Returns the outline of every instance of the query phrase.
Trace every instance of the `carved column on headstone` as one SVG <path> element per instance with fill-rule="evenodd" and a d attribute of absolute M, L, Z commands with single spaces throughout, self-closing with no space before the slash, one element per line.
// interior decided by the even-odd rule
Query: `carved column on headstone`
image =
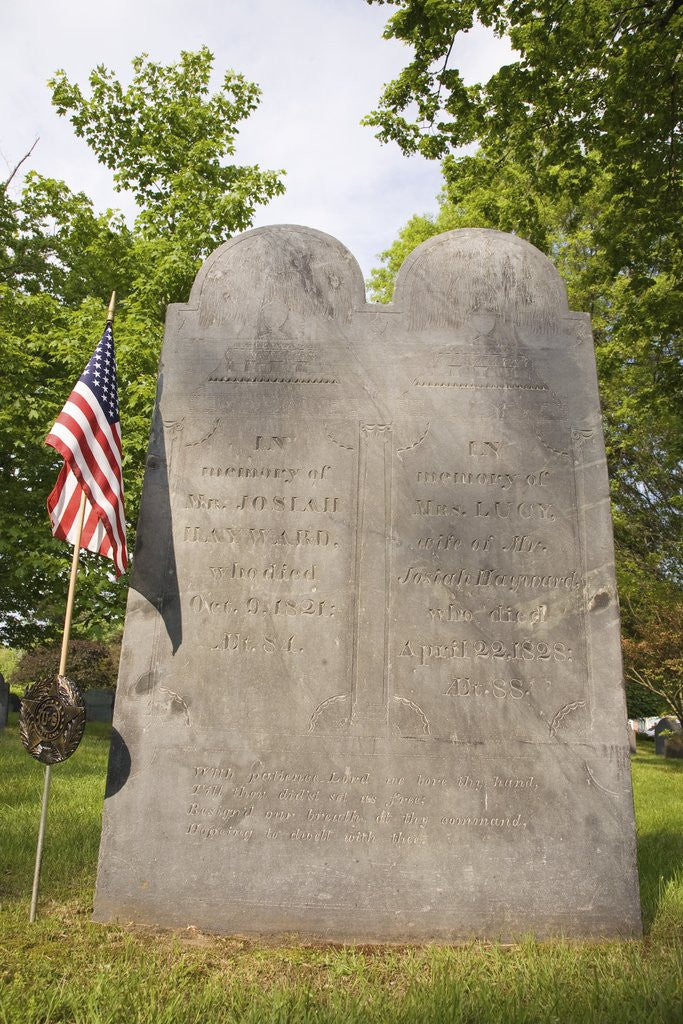
<path fill-rule="evenodd" d="M 356 594 L 353 633 L 352 703 L 351 716 L 352 732 L 361 735 L 377 735 L 386 730 L 388 723 L 388 654 L 392 504 L 392 429 L 390 424 L 375 424 L 361 423 L 359 432 L 357 506 L 357 522 L 355 548 L 355 562 Z"/>

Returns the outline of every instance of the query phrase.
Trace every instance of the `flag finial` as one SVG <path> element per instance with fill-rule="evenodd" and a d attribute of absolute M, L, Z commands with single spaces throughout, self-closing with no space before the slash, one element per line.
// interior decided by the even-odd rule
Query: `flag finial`
<path fill-rule="evenodd" d="M 107 322 L 112 323 L 114 319 L 114 314 L 116 299 L 116 292 L 113 290 L 109 304 L 107 316 Z"/>

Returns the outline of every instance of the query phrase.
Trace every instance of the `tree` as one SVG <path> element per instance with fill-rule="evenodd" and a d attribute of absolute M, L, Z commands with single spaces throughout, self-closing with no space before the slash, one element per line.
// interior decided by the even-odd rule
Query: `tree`
<path fill-rule="evenodd" d="M 113 171 L 115 189 L 132 193 L 141 210 L 136 223 L 136 256 L 142 259 L 133 281 L 136 297 L 148 312 L 157 304 L 156 317 L 163 317 L 167 303 L 186 297 L 201 260 L 233 233 L 249 228 L 256 208 L 284 191 L 279 172 L 225 162 L 225 157 L 234 155 L 238 126 L 259 104 L 260 88 L 232 70 L 225 73 L 221 88 L 211 95 L 209 88 L 213 57 L 206 46 L 195 52 L 182 51 L 179 63 L 162 67 L 143 55 L 133 60 L 134 78 L 126 90 L 109 69 L 99 65 L 90 75 L 91 96 L 85 96 L 79 86 L 70 83 L 62 70 L 50 81 L 54 106 L 60 115 L 69 115 L 76 134 L 84 138 L 101 163 Z"/>
<path fill-rule="evenodd" d="M 679 327 L 683 305 L 681 288 L 679 129 L 676 101 L 678 2 L 629 6 L 612 0 L 585 0 L 569 5 L 543 0 L 533 4 L 511 0 L 488 3 L 460 0 L 389 0 L 397 8 L 384 33 L 411 45 L 415 57 L 385 90 L 378 108 L 367 119 L 383 141 L 394 140 L 405 150 L 443 158 L 444 186 L 437 218 L 413 218 L 383 257 L 370 282 L 378 299 L 390 298 L 395 272 L 410 248 L 433 232 L 459 226 L 486 226 L 521 234 L 549 255 L 567 281 L 571 307 L 589 311 L 593 319 L 619 559 L 630 570 L 621 574 L 622 588 L 638 589 L 641 576 L 683 582 L 681 539 L 683 436 L 683 364 Z M 472 26 L 475 18 L 509 38 L 519 55 L 483 85 L 465 86 L 458 70 L 448 66 L 459 34 Z M 474 155 L 459 155 L 454 148 L 473 142 L 480 146 Z"/>
<path fill-rule="evenodd" d="M 3 281 L 14 290 L 31 295 L 47 294 L 68 308 L 78 307 L 87 297 L 101 295 L 115 289 L 125 294 L 130 291 L 133 269 L 133 233 L 127 226 L 121 213 L 109 210 L 97 216 L 91 201 L 84 193 L 73 193 L 64 182 L 44 177 L 34 172 L 28 172 L 19 204 L 15 204 L 11 255 L 1 273 Z"/>
<path fill-rule="evenodd" d="M 626 666 L 633 683 L 673 708 L 680 688 L 683 479 L 683 356 L 679 328 L 683 311 L 680 195 L 678 90 L 681 0 L 629 5 L 623 0 L 579 0 L 570 4 L 549 0 L 492 0 L 387 0 L 396 10 L 384 32 L 413 48 L 413 59 L 384 91 L 378 108 L 364 120 L 376 128 L 380 141 L 396 141 L 403 151 L 443 159 L 444 187 L 436 217 L 412 217 L 371 275 L 370 286 L 379 301 L 390 300 L 395 274 L 411 248 L 436 232 L 464 226 L 491 227 L 525 236 L 552 259 L 567 282 L 571 307 L 592 314 L 611 490 Z M 516 56 L 485 83 L 466 86 L 457 68 L 450 66 L 460 35 L 478 21 L 509 38 Z M 463 154 L 458 147 L 477 144 L 475 154 Z"/>
<path fill-rule="evenodd" d="M 75 682 L 82 691 L 99 688 L 113 689 L 116 685 L 120 652 L 120 641 L 109 644 L 88 640 L 75 638 L 70 640 L 67 654 L 69 678 Z M 28 686 L 36 682 L 54 680 L 58 673 L 61 650 L 61 645 L 57 644 L 37 646 L 22 655 L 13 673 L 12 684 Z"/>
<path fill-rule="evenodd" d="M 499 166 L 512 162 L 533 173 L 543 194 L 559 196 L 561 189 L 579 204 L 597 175 L 608 175 L 610 200 L 597 235 L 614 268 L 633 267 L 646 276 L 650 270 L 649 254 L 676 233 L 679 219 L 681 127 L 679 117 L 680 41 L 683 12 L 680 0 L 648 0 L 634 5 L 625 0 L 462 0 L 386 0 L 397 9 L 386 25 L 384 37 L 398 39 L 414 49 L 413 59 L 384 91 L 378 108 L 365 119 L 383 141 L 395 140 L 406 153 L 418 151 L 429 157 L 443 158 L 464 145 L 478 143 Z M 461 34 L 472 28 L 475 19 L 501 36 L 507 35 L 517 55 L 485 83 L 466 86 L 458 69 L 449 66 Z"/>
<path fill-rule="evenodd" d="M 683 631 L 681 627 L 683 620 L 683 595 L 667 593 L 662 599 L 652 602 L 648 608 L 643 609 L 632 631 L 633 635 L 624 637 L 622 641 L 627 691 L 632 687 L 645 691 L 658 699 L 660 710 L 666 708 L 683 724 Z"/>
<path fill-rule="evenodd" d="M 89 198 L 56 180 L 29 173 L 19 199 L 11 199 L 7 182 L 0 189 L 0 363 L 4 398 L 0 408 L 0 513 L 4 527 L 0 539 L 0 641 L 25 648 L 59 637 L 70 562 L 70 547 L 51 538 L 44 504 L 62 461 L 42 442 L 99 339 L 111 290 L 117 290 L 116 340 L 123 447 L 123 465 L 129 544 L 133 546 L 165 309 L 168 302 L 184 301 L 203 257 L 225 239 L 249 226 L 255 208 L 284 190 L 279 173 L 231 163 L 240 122 L 258 105 L 259 89 L 234 72 L 227 72 L 218 91 L 208 90 L 213 58 L 204 47 L 167 67 L 136 57 L 132 83 L 124 89 L 112 72 L 101 66 L 91 73 L 89 96 L 60 70 L 51 81 L 54 104 L 114 174 L 115 188 L 133 192 L 140 209 L 132 227 L 115 210 L 97 214 Z M 116 582 L 105 560 L 83 552 L 74 630 L 76 636 L 108 640 L 121 630 L 127 588 Z"/>

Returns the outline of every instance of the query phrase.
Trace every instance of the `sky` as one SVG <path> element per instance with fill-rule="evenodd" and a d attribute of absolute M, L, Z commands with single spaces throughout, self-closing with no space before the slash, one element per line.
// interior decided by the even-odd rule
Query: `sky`
<path fill-rule="evenodd" d="M 25 167 L 66 181 L 72 189 L 88 193 L 98 210 L 116 206 L 132 217 L 135 207 L 128 195 L 113 192 L 110 172 L 99 164 L 84 141 L 76 138 L 67 118 L 60 118 L 51 105 L 47 79 L 60 67 L 84 88 L 91 68 L 104 63 L 124 82 L 130 78 L 132 57 L 146 51 L 155 62 L 172 63 L 182 51 L 208 45 L 215 55 L 214 74 L 216 84 L 230 67 L 262 87 L 262 104 L 241 126 L 234 162 L 286 171 L 286 193 L 258 211 L 253 226 L 278 223 L 302 224 L 325 231 L 340 239 L 354 254 L 366 276 L 412 214 L 435 212 L 441 183 L 438 163 L 418 156 L 406 158 L 394 144 L 382 145 L 359 120 L 375 106 L 384 84 L 394 78 L 412 54 L 399 42 L 382 40 L 382 31 L 392 7 L 366 4 L 364 0 L 121 0 L 105 5 L 86 0 L 7 0 L 3 3 L 0 62 L 3 72 L 0 93 L 0 177 L 24 155 L 37 135 L 41 138 Z M 510 57 L 509 45 L 478 26 L 456 45 L 450 64 L 459 67 L 468 83 L 486 79 Z"/>

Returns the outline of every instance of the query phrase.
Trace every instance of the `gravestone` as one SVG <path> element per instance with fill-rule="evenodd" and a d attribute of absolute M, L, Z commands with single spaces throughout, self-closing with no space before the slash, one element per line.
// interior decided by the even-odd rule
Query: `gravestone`
<path fill-rule="evenodd" d="M 681 723 L 674 716 L 664 716 L 654 725 L 654 735 L 656 739 L 663 733 L 673 733 L 681 731 L 682 727 Z"/>
<path fill-rule="evenodd" d="M 656 754 L 662 756 L 666 755 L 667 745 L 667 741 L 670 735 L 681 731 L 682 725 L 674 716 L 666 716 L 659 719 L 654 728 L 655 750 Z"/>
<path fill-rule="evenodd" d="M 86 715 L 87 721 L 95 721 L 107 723 L 111 723 L 113 717 L 114 693 L 111 689 L 103 688 L 96 688 L 85 692 L 83 696 L 86 706 Z"/>
<path fill-rule="evenodd" d="M 679 731 L 677 731 L 674 736 L 666 738 L 664 753 L 666 758 L 683 759 L 683 734 Z"/>
<path fill-rule="evenodd" d="M 637 753 L 637 744 L 636 733 L 630 721 L 627 724 L 627 733 L 629 745 L 629 752 L 633 754 Z"/>
<path fill-rule="evenodd" d="M 391 305 L 367 305 L 360 268 L 339 241 L 308 228 L 281 226 L 250 231 L 221 246 L 202 266 L 187 304 L 168 308 L 119 677 L 95 907 L 96 921 L 128 920 L 233 933 L 356 942 L 567 936 L 638 936 L 640 928 L 632 797 L 607 477 L 589 316 L 569 311 L 563 281 L 543 254 L 518 238 L 487 230 L 459 230 L 432 238 L 406 258 Z"/>

